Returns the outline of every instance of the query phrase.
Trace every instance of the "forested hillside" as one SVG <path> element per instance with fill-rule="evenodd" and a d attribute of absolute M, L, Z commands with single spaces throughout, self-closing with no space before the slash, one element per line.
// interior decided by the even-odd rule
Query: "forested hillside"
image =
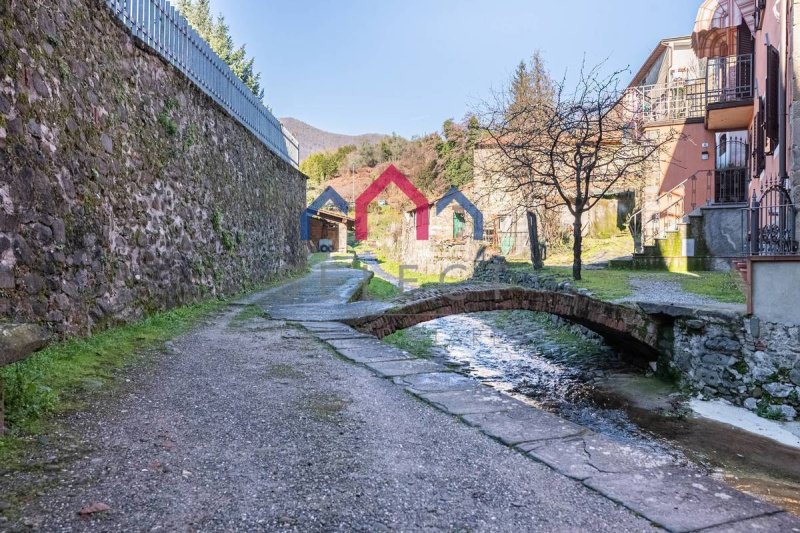
<path fill-rule="evenodd" d="M 326 151 L 335 150 L 343 146 L 350 145 L 359 146 L 364 143 L 377 143 L 386 135 L 375 133 L 371 133 L 359 135 L 350 135 L 333 133 L 316 128 L 300 120 L 290 117 L 280 119 L 286 128 L 298 139 L 300 146 L 300 160 L 302 161 L 311 154 L 320 151 Z"/>
<path fill-rule="evenodd" d="M 442 131 L 409 140 L 397 135 L 385 136 L 377 142 L 365 142 L 359 145 L 344 145 L 335 150 L 314 152 L 301 163 L 301 170 L 310 177 L 309 191 L 317 191 L 329 184 L 335 187 L 346 199 L 353 196 L 352 178 L 362 180 L 369 177 L 373 179 L 389 164 L 393 164 L 411 179 L 420 190 L 429 195 L 437 195 L 451 186 L 464 186 L 473 180 L 473 150 L 480 134 L 479 124 L 475 117 L 469 117 L 461 123 L 449 119 L 442 125 Z M 351 185 L 348 191 L 340 186 L 347 183 Z"/>

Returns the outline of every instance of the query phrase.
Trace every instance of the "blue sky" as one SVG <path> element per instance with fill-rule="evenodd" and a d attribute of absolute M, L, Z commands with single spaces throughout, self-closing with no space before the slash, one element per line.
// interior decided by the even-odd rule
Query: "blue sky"
<path fill-rule="evenodd" d="M 637 70 L 661 37 L 690 34 L 700 0 L 251 0 L 212 0 L 212 9 L 225 15 L 237 43 L 245 42 L 260 69 L 268 103 L 277 116 L 293 116 L 325 130 L 341 133 L 395 132 L 406 137 L 436 131 L 447 117 L 460 118 L 507 81 L 518 62 L 540 48 L 552 73 L 558 78 L 566 71 L 576 71 L 585 52 L 590 63 L 609 57 L 609 66 Z"/>

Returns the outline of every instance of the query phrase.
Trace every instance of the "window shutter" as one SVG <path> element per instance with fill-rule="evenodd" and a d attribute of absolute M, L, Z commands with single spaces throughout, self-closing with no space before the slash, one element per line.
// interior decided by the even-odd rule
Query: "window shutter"
<path fill-rule="evenodd" d="M 754 174 L 757 178 L 765 168 L 765 128 L 764 119 L 765 115 L 763 98 L 758 98 L 758 110 L 754 124 L 753 160 L 755 164 L 754 169 Z"/>
<path fill-rule="evenodd" d="M 770 45 L 767 52 L 767 69 L 766 92 L 766 115 L 765 119 L 766 133 L 766 137 L 770 141 L 767 152 L 772 154 L 778 142 L 779 119 L 778 112 L 779 90 L 779 53 L 777 49 Z"/>
<path fill-rule="evenodd" d="M 755 46 L 755 40 L 746 22 L 743 20 L 737 29 L 737 43 L 736 88 L 737 98 L 747 99 L 752 98 L 753 61 Z"/>
<path fill-rule="evenodd" d="M 754 38 L 747 23 L 743 20 L 737 28 L 737 55 L 752 55 L 754 52 Z"/>

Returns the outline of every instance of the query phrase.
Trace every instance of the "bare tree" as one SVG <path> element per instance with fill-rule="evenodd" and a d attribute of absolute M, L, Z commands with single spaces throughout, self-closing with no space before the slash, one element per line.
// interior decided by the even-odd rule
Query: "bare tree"
<path fill-rule="evenodd" d="M 553 97 L 532 99 L 520 102 L 509 91 L 496 95 L 494 102 L 486 107 L 482 116 L 488 142 L 493 148 L 493 155 L 487 164 L 498 179 L 493 188 L 515 195 L 530 208 L 549 210 L 566 208 L 572 217 L 573 255 L 573 278 L 580 281 L 582 266 L 581 258 L 584 216 L 605 196 L 630 189 L 632 180 L 646 171 L 646 167 L 656 161 L 674 137 L 674 132 L 656 134 L 637 130 L 634 109 L 628 109 L 619 87 L 623 69 L 603 76 L 604 64 L 589 68 L 583 65 L 573 90 L 568 90 L 564 80 L 554 84 Z"/>

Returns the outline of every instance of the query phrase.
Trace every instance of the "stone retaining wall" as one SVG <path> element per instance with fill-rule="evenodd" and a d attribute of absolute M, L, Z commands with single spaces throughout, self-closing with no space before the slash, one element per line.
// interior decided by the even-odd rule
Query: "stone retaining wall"
<path fill-rule="evenodd" d="M 41 0 L 0 3 L 0 230 L 0 319 L 46 323 L 59 333 L 85 333 L 100 325 L 138 318 L 145 313 L 197 300 L 204 296 L 231 293 L 301 267 L 305 257 L 299 238 L 298 220 L 305 201 L 305 176 L 274 154 L 160 57 L 140 47 L 99 2 L 92 0 Z"/>
<path fill-rule="evenodd" d="M 760 321 L 732 314 L 699 310 L 694 312 L 677 312 L 675 317 L 673 349 L 667 364 L 685 386 L 708 397 L 720 397 L 758 412 L 762 415 L 794 419 L 800 406 L 800 327 Z"/>

